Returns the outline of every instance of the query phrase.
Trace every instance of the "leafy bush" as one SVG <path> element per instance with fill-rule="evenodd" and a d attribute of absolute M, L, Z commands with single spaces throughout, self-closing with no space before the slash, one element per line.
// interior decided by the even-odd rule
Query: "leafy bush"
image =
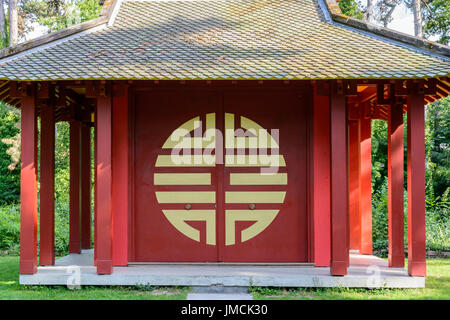
<path fill-rule="evenodd" d="M 16 204 L 11 205 L 5 205 L 0 208 L 0 250 L 9 250 L 16 251 L 19 245 L 20 239 L 20 206 Z"/>

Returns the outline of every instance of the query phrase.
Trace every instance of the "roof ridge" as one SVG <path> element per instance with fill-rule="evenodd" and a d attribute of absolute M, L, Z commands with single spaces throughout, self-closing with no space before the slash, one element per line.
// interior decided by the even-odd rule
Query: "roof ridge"
<path fill-rule="evenodd" d="M 342 13 L 336 0 L 317 0 L 319 1 L 323 1 L 333 21 L 381 36 L 407 44 L 423 49 L 427 50 L 431 52 L 450 57 L 450 47 L 446 45 L 425 39 L 420 37 L 414 36 L 394 30 L 348 16 Z"/>
<path fill-rule="evenodd" d="M 90 20 L 47 34 L 41 36 L 13 46 L 1 49 L 0 52 L 0 59 L 6 58 L 30 49 L 59 40 L 78 33 L 95 28 L 103 24 L 107 24 L 111 17 L 117 4 L 121 0 L 105 0 L 102 5 L 100 16 L 94 19 Z"/>

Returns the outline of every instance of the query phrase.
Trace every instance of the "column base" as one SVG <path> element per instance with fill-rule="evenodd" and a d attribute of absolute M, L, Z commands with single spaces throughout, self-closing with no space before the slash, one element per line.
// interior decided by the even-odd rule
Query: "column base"
<path fill-rule="evenodd" d="M 55 257 L 53 256 L 44 256 L 41 254 L 40 253 L 39 260 L 39 265 L 43 266 L 47 266 L 54 265 L 55 263 Z"/>
<path fill-rule="evenodd" d="M 392 255 L 388 254 L 388 267 L 398 267 L 403 268 L 405 264 L 404 265 L 405 260 L 405 256 L 403 255 Z"/>
<path fill-rule="evenodd" d="M 426 276 L 426 262 L 416 262 L 408 260 L 408 274 L 411 276 Z"/>
<path fill-rule="evenodd" d="M 113 270 L 112 260 L 98 260 L 98 258 L 96 262 L 97 268 L 97 274 L 111 274 Z"/>
<path fill-rule="evenodd" d="M 343 276 L 347 274 L 347 261 L 335 261 L 331 263 L 331 275 L 336 276 Z"/>
<path fill-rule="evenodd" d="M 37 261 L 31 260 L 22 260 L 21 258 L 20 263 L 20 274 L 35 274 L 37 271 Z"/>
<path fill-rule="evenodd" d="M 80 254 L 81 252 L 81 246 L 79 242 L 69 242 L 69 253 L 73 253 Z"/>

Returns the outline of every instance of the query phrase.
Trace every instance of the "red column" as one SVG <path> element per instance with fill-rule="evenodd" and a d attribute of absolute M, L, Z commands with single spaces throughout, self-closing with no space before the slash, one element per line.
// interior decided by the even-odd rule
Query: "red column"
<path fill-rule="evenodd" d="M 112 221 L 111 198 L 112 167 L 111 164 L 111 144 L 112 132 L 111 127 L 112 123 L 112 102 L 110 96 L 99 96 L 97 99 L 97 149 L 97 162 L 96 166 L 97 182 L 97 219 L 96 223 L 97 231 L 96 255 L 97 271 L 98 274 L 108 274 L 112 273 L 112 238 L 113 232 Z"/>
<path fill-rule="evenodd" d="M 313 192 L 314 196 L 313 200 L 314 250 L 314 258 L 315 266 L 330 266 L 330 207 L 330 120 L 329 87 L 326 93 L 322 93 L 318 92 L 317 83 L 314 88 L 313 133 Z"/>
<path fill-rule="evenodd" d="M 394 104 L 391 107 L 388 123 L 388 194 L 389 246 L 388 263 L 390 267 L 404 267 L 404 192 L 404 171 L 403 167 L 404 163 L 403 132 L 403 106 Z"/>
<path fill-rule="evenodd" d="M 53 106 L 42 106 L 40 114 L 41 118 L 41 141 L 40 174 L 40 248 L 39 261 L 40 265 L 54 265 L 55 260 L 54 245 L 55 238 L 54 225 L 55 213 L 54 204 L 54 197 L 55 143 L 55 125 L 54 110 Z"/>
<path fill-rule="evenodd" d="M 332 82 L 330 105 L 330 124 L 331 146 L 331 244 L 331 275 L 344 275 L 347 273 L 348 259 L 348 187 L 347 154 L 348 150 L 347 137 L 347 124 L 346 99 L 344 95 L 338 92 L 337 83 Z"/>
<path fill-rule="evenodd" d="M 372 254 L 372 204 L 371 181 L 371 119 L 361 119 L 360 125 L 361 129 L 360 156 L 360 198 L 359 205 L 360 203 L 361 226 L 361 237 L 360 254 Z"/>
<path fill-rule="evenodd" d="M 426 270 L 425 222 L 425 157 L 424 134 L 425 130 L 424 123 L 424 98 L 423 94 L 412 94 L 408 96 L 407 129 L 407 169 L 408 177 L 407 181 L 408 195 L 408 273 L 413 276 L 426 276 Z"/>
<path fill-rule="evenodd" d="M 94 119 L 94 265 L 97 265 L 97 248 L 96 250 L 97 242 L 97 230 L 98 232 L 97 223 L 97 193 L 98 195 L 97 188 L 97 165 L 98 161 L 97 156 L 97 131 L 98 133 L 97 124 L 97 105 L 95 106 Z"/>
<path fill-rule="evenodd" d="M 35 103 L 35 96 L 22 97 L 21 116 L 21 196 L 20 239 L 20 274 L 32 274 L 37 272 L 37 165 L 36 161 L 37 155 L 37 129 Z"/>
<path fill-rule="evenodd" d="M 360 250 L 361 244 L 361 229 L 360 198 L 360 124 L 359 120 L 350 120 L 348 125 L 349 129 L 349 224 L 350 228 L 349 232 L 350 238 L 350 249 Z"/>
<path fill-rule="evenodd" d="M 92 244 L 91 235 L 91 132 L 90 134 L 91 128 L 86 122 L 81 127 L 81 243 L 82 249 L 90 249 Z M 88 114 L 87 121 L 90 121 L 90 114 Z"/>
<path fill-rule="evenodd" d="M 81 204 L 80 197 L 81 195 L 80 162 L 81 128 L 80 120 L 71 120 L 70 123 L 70 212 L 69 253 L 81 253 Z"/>
<path fill-rule="evenodd" d="M 112 212 L 114 224 L 113 225 L 113 265 L 118 266 L 124 266 L 128 265 L 128 196 L 128 180 L 129 176 L 128 171 L 128 159 L 129 155 L 128 150 L 129 143 L 128 120 L 128 99 L 127 90 L 125 89 L 123 95 L 113 98 L 113 111 L 112 156 L 112 206 L 113 212 Z"/>

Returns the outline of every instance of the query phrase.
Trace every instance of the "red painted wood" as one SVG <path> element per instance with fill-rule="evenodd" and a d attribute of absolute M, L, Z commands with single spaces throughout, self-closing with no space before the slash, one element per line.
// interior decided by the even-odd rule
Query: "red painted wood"
<path fill-rule="evenodd" d="M 360 120 L 351 120 L 348 125 L 349 129 L 349 224 L 350 228 L 349 232 L 350 240 L 349 244 L 351 249 L 357 250 L 361 250 L 361 228 L 360 197 L 360 170 L 361 172 L 360 163 Z"/>
<path fill-rule="evenodd" d="M 205 114 L 219 111 L 220 101 L 214 93 L 205 92 L 200 94 L 192 91 L 164 91 L 157 90 L 149 92 L 136 92 L 135 96 L 134 137 L 134 175 L 135 187 L 133 199 L 134 199 L 135 261 L 218 261 L 218 246 L 207 245 L 205 238 L 205 222 L 191 223 L 200 230 L 201 243 L 194 241 L 185 236 L 172 226 L 163 214 L 162 209 L 168 209 L 167 205 L 157 203 L 155 191 L 174 191 L 174 186 L 154 186 L 154 172 L 176 172 L 177 168 L 156 168 L 155 164 L 158 154 L 170 154 L 170 150 L 163 150 L 162 147 L 167 138 L 183 123 L 197 116 L 201 116 L 201 121 L 205 122 Z M 211 173 L 211 185 L 194 188 L 185 185 L 184 191 L 194 190 L 213 191 L 217 189 L 218 181 L 216 168 L 200 167 L 198 168 L 178 168 L 178 172 L 198 172 Z M 202 208 L 206 209 L 213 209 L 215 204 L 205 204 Z M 192 211 L 202 207 L 198 204 L 192 204 Z M 184 204 L 178 204 L 179 208 L 184 208 Z"/>
<path fill-rule="evenodd" d="M 69 253 L 81 253 L 81 176 L 80 167 L 81 125 L 79 120 L 71 120 L 70 123 L 70 212 Z"/>
<path fill-rule="evenodd" d="M 135 261 L 187 261 L 306 262 L 308 257 L 307 180 L 307 148 L 306 103 L 309 93 L 290 90 L 283 91 L 249 88 L 244 91 L 210 91 L 206 90 L 190 91 L 181 90 L 167 91 L 138 92 L 135 97 L 135 192 L 133 196 L 135 203 Z M 259 168 L 227 168 L 220 164 L 213 168 L 154 168 L 157 154 L 170 154 L 170 150 L 161 149 L 164 142 L 176 128 L 188 120 L 199 115 L 203 121 L 206 113 L 216 112 L 216 128 L 223 128 L 223 112 L 236 113 L 236 120 L 241 115 L 251 119 L 268 129 L 280 129 L 280 153 L 286 158 L 287 168 L 280 168 L 280 172 L 288 172 L 288 186 L 234 186 L 229 185 L 229 172 L 259 172 Z M 161 211 L 164 208 L 183 208 L 184 204 L 157 204 L 155 191 L 170 191 L 216 190 L 217 198 L 216 218 L 217 224 L 217 246 L 206 245 L 204 229 L 204 223 L 189 223 L 200 230 L 200 242 L 193 241 L 182 234 L 169 223 Z M 225 246 L 225 209 L 247 209 L 249 204 L 224 204 L 224 195 L 225 191 L 252 190 L 276 190 L 288 190 L 284 204 L 257 204 L 257 208 L 264 209 L 281 207 L 281 211 L 269 227 L 257 236 L 245 242 L 240 242 L 240 231 L 252 222 L 238 222 L 236 226 L 236 245 Z M 154 172 L 211 172 L 213 182 L 208 186 L 153 186 L 153 176 Z M 192 204 L 192 209 L 213 209 L 215 204 Z M 283 112 L 279 112 L 279 105 L 283 105 Z"/>
<path fill-rule="evenodd" d="M 96 262 L 98 274 L 108 274 L 112 273 L 112 246 L 113 226 L 111 204 L 111 196 L 112 168 L 111 164 L 112 134 L 112 100 L 110 96 L 99 96 L 97 99 L 97 154 L 96 172 L 97 176 L 97 194 L 96 198 L 97 204 L 97 214 L 96 225 L 97 229 L 96 240 Z"/>
<path fill-rule="evenodd" d="M 331 146 L 331 275 L 344 275 L 347 273 L 348 259 L 349 254 L 348 249 L 348 187 L 347 154 L 347 117 L 345 96 L 337 93 L 334 81 L 332 84 L 330 102 L 330 124 Z"/>
<path fill-rule="evenodd" d="M 42 106 L 40 114 L 41 118 L 41 142 L 40 146 L 41 151 L 40 164 L 40 240 L 39 261 L 40 265 L 54 265 L 55 259 L 54 243 L 55 241 L 54 219 L 55 219 L 54 198 L 55 144 L 55 116 L 53 106 Z"/>
<path fill-rule="evenodd" d="M 388 204 L 389 246 L 388 263 L 390 267 L 404 267 L 404 189 L 404 173 L 403 123 L 403 110 L 402 105 L 392 105 L 390 112 L 388 124 Z"/>
<path fill-rule="evenodd" d="M 82 249 L 90 249 L 92 245 L 91 232 L 91 161 L 91 130 L 90 126 L 83 124 L 81 127 L 81 245 Z M 89 113 L 85 120 L 89 121 L 90 115 Z"/>
<path fill-rule="evenodd" d="M 425 136 L 424 115 L 424 96 L 421 94 L 412 94 L 408 96 L 407 108 L 408 106 L 407 119 L 407 169 L 408 177 L 407 181 L 408 195 L 408 273 L 413 276 L 426 276 L 426 270 L 425 222 L 425 151 L 424 140 Z"/>
<path fill-rule="evenodd" d="M 361 119 L 360 126 L 361 126 L 360 159 L 360 199 L 361 231 L 361 237 L 360 254 L 372 254 L 372 204 L 371 181 L 371 172 L 372 168 L 371 163 L 371 119 Z"/>
<path fill-rule="evenodd" d="M 288 176 L 287 186 L 230 186 L 230 174 L 237 172 L 260 172 L 260 168 L 238 168 L 224 166 L 224 192 L 235 191 L 270 191 L 277 190 L 286 191 L 286 196 L 283 204 L 256 204 L 256 209 L 264 209 L 275 208 L 280 210 L 276 218 L 265 230 L 255 237 L 245 242 L 240 242 L 240 231 L 252 224 L 247 222 L 236 222 L 236 245 L 224 247 L 224 261 L 241 262 L 308 262 L 309 233 L 307 201 L 308 197 L 308 172 L 307 168 L 308 154 L 307 110 L 310 93 L 300 87 L 298 90 L 284 91 L 272 90 L 250 89 L 245 92 L 224 92 L 224 103 L 225 113 L 235 113 L 235 129 L 239 128 L 239 116 L 243 116 L 254 121 L 269 131 L 275 129 L 279 129 L 279 154 L 284 157 L 287 166 L 278 168 L 279 173 L 287 172 Z M 247 209 L 249 204 L 243 203 L 241 204 L 225 204 L 223 209 Z"/>
<path fill-rule="evenodd" d="M 95 106 L 94 135 L 94 265 L 97 265 L 97 251 L 96 247 L 97 243 L 97 206 L 98 208 L 97 199 L 97 193 L 98 195 L 97 186 L 97 165 L 98 161 L 97 154 L 97 131 L 98 133 L 97 124 L 97 105 Z"/>
<path fill-rule="evenodd" d="M 118 266 L 124 266 L 128 265 L 128 214 L 129 192 L 128 188 L 129 184 L 128 180 L 129 178 L 128 161 L 129 157 L 128 146 L 129 141 L 128 136 L 129 131 L 128 124 L 128 90 L 126 89 L 123 96 L 113 98 L 113 134 L 112 139 L 113 143 L 112 150 L 112 194 L 113 236 L 113 265 Z"/>
<path fill-rule="evenodd" d="M 37 146 L 36 142 L 37 130 L 35 103 L 35 97 L 22 97 L 21 120 L 21 196 L 20 253 L 20 274 L 33 274 L 37 272 L 37 165 L 36 161 L 37 153 Z"/>
<path fill-rule="evenodd" d="M 314 174 L 313 181 L 313 204 L 314 234 L 313 238 L 314 246 L 314 260 L 315 266 L 322 267 L 326 267 L 330 266 L 330 261 L 331 249 L 330 244 L 331 240 L 330 235 L 330 144 L 330 111 L 329 96 L 321 95 L 318 94 L 317 85 L 314 88 L 313 135 L 313 170 Z"/>

